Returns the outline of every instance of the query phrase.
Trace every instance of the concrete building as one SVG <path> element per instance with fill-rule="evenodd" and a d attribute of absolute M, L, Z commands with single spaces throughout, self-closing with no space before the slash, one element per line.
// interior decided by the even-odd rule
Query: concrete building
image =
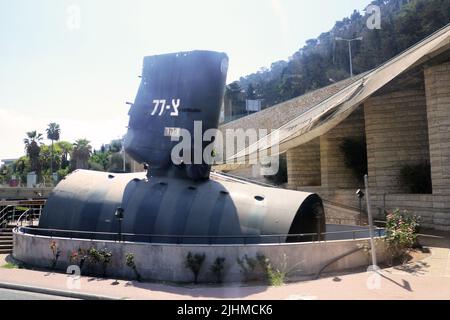
<path fill-rule="evenodd" d="M 403 53 L 375 69 L 366 73 L 269 108 L 250 116 L 223 125 L 220 130 L 233 129 L 264 128 L 277 131 L 280 135 L 280 153 L 286 153 L 288 172 L 288 189 L 318 192 L 327 201 L 356 209 L 359 203 L 354 191 L 361 187 L 361 183 L 346 165 L 340 145 L 344 139 L 352 138 L 357 139 L 366 138 L 367 164 L 372 203 L 375 213 L 381 216 L 385 211 L 397 208 L 406 210 L 421 217 L 422 226 L 450 231 L 450 24 Z M 400 180 L 400 171 L 407 165 L 416 165 L 426 163 L 430 165 L 432 188 L 429 193 L 413 194 Z M 228 162 L 243 156 L 249 156 L 263 150 L 259 145 L 245 147 Z M 229 164 L 216 169 L 230 170 L 237 167 Z M 339 212 L 327 212 L 327 214 L 346 215 L 344 208 Z"/>

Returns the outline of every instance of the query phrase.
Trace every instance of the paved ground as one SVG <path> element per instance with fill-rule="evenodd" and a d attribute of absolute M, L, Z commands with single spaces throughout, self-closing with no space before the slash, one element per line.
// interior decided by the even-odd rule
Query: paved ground
<path fill-rule="evenodd" d="M 0 288 L 0 300 L 68 300 L 69 298 L 60 297 L 52 295 L 48 295 L 44 294 L 28 292 L 15 290 L 5 289 Z"/>
<path fill-rule="evenodd" d="M 94 294 L 122 299 L 247 299 L 255 300 L 264 299 L 331 299 L 335 300 L 348 299 L 384 299 L 388 300 L 399 299 L 429 299 L 450 300 L 450 238 L 448 233 L 442 233 L 437 236 L 422 238 L 420 242 L 429 248 L 431 254 L 425 259 L 394 268 L 383 269 L 380 276 L 366 272 L 329 276 L 315 280 L 286 285 L 282 287 L 250 286 L 203 287 L 187 286 L 179 286 L 149 283 L 141 283 L 110 279 L 100 279 L 88 277 L 80 277 L 80 289 L 72 289 L 74 284 L 65 274 L 19 269 L 10 269 L 0 268 L 0 282 L 4 282 L 76 292 L 87 294 Z M 0 266 L 4 264 L 0 256 Z"/>

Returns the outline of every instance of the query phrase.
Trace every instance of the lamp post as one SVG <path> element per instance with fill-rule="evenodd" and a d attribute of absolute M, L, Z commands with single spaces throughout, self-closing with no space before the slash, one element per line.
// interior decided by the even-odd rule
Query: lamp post
<path fill-rule="evenodd" d="M 115 218 L 118 220 L 119 224 L 119 228 L 118 232 L 119 242 L 123 241 L 122 240 L 122 224 L 124 209 L 120 207 L 118 207 L 115 212 Z"/>
<path fill-rule="evenodd" d="M 356 192 L 356 196 L 358 197 L 359 201 L 359 209 L 360 225 L 362 225 L 362 200 L 365 195 L 363 191 L 360 189 L 359 188 Z"/>
<path fill-rule="evenodd" d="M 356 41 L 362 41 L 363 39 L 363 37 L 359 37 L 351 39 L 345 39 L 341 37 L 335 37 L 335 40 L 338 41 L 347 41 L 348 45 L 349 52 L 349 56 L 350 74 L 352 78 L 353 76 L 353 72 L 352 59 L 352 55 L 351 42 Z"/>
<path fill-rule="evenodd" d="M 372 262 L 372 266 L 376 271 L 377 266 L 376 251 L 374 242 L 373 227 L 373 220 L 371 212 L 370 198 L 369 194 L 368 175 L 364 176 L 365 189 L 366 197 L 367 209 L 369 224 L 369 230 L 371 249 Z"/>

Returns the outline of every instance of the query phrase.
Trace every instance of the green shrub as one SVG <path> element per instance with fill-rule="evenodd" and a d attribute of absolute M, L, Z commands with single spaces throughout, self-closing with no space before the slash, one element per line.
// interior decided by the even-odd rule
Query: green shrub
<path fill-rule="evenodd" d="M 112 261 L 112 252 L 110 251 L 106 248 L 103 249 L 99 251 L 98 252 L 100 256 L 100 261 L 102 265 L 103 275 L 104 276 L 106 276 L 106 272 L 108 264 Z"/>
<path fill-rule="evenodd" d="M 185 264 L 186 268 L 190 269 L 194 275 L 194 283 L 198 284 L 198 276 L 202 266 L 205 259 L 205 254 L 195 254 L 195 255 L 190 252 L 189 252 L 186 258 Z"/>
<path fill-rule="evenodd" d="M 284 260 L 282 265 L 281 268 L 274 268 L 271 263 L 270 260 L 263 255 L 261 254 L 257 254 L 257 260 L 259 264 L 264 272 L 267 281 L 269 285 L 274 286 L 281 286 L 284 284 L 287 272 L 285 271 L 286 267 L 286 255 L 284 255 Z"/>
<path fill-rule="evenodd" d="M 211 271 L 215 274 L 217 283 L 222 283 L 223 281 L 223 276 L 224 264 L 226 259 L 222 257 L 217 257 L 213 264 L 210 268 Z"/>
<path fill-rule="evenodd" d="M 134 272 L 136 276 L 137 280 L 137 281 L 141 281 L 141 277 L 137 269 L 134 258 L 134 254 L 132 253 L 127 253 L 126 256 L 126 265 L 131 268 Z"/>
<path fill-rule="evenodd" d="M 99 250 L 93 247 L 91 247 L 91 248 L 87 250 L 79 249 L 79 255 L 81 255 L 80 268 L 81 270 L 82 266 L 82 265 L 87 258 L 91 266 L 94 266 L 98 264 L 101 264 L 102 269 L 103 273 L 103 276 L 106 276 L 106 272 L 108 264 L 110 264 L 112 260 L 112 252 L 110 251 L 106 248 Z"/>
<path fill-rule="evenodd" d="M 99 252 L 96 248 L 92 247 L 88 250 L 87 254 L 88 253 L 89 262 L 93 265 L 94 265 L 100 262 L 102 258 Z"/>
<path fill-rule="evenodd" d="M 385 240 L 387 244 L 387 249 L 390 254 L 393 261 L 397 259 L 403 258 L 407 251 L 413 247 L 417 239 L 418 218 L 405 212 L 407 211 L 401 212 L 397 209 L 392 212 L 388 213 L 386 217 L 386 236 Z"/>
<path fill-rule="evenodd" d="M 432 189 L 431 168 L 430 164 L 425 162 L 426 163 L 422 163 L 414 165 L 405 165 L 401 168 L 400 173 L 400 183 L 407 188 L 410 193 L 415 194 L 432 194 Z"/>

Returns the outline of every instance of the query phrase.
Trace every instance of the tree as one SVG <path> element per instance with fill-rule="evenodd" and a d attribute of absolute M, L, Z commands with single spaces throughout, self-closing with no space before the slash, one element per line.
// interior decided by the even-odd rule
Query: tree
<path fill-rule="evenodd" d="M 49 124 L 47 129 L 46 130 L 47 135 L 47 139 L 51 140 L 51 150 L 50 169 L 50 173 L 53 174 L 53 166 L 54 146 L 54 141 L 58 141 L 60 138 L 60 128 L 59 124 L 53 122 Z"/>
<path fill-rule="evenodd" d="M 256 98 L 255 89 L 251 82 L 247 87 L 246 93 L 247 99 L 251 100 L 255 100 Z"/>
<path fill-rule="evenodd" d="M 61 150 L 62 155 L 61 156 L 61 169 L 65 169 L 69 167 L 69 156 L 71 153 L 73 149 L 73 144 L 67 141 L 60 141 L 56 143 L 56 146 L 60 148 Z"/>
<path fill-rule="evenodd" d="M 31 131 L 26 133 L 28 137 L 24 139 L 25 149 L 26 153 L 30 160 L 30 170 L 36 172 L 39 176 L 40 174 L 40 168 L 41 168 L 39 159 L 41 147 L 40 147 L 42 139 L 43 139 L 42 134 L 38 133 L 37 132 L 37 131 Z"/>
<path fill-rule="evenodd" d="M 353 64 L 354 73 L 359 74 L 370 70 L 393 57 L 450 22 L 450 1 L 446 0 L 375 0 L 371 3 L 381 7 L 382 29 L 368 29 L 366 23 L 371 13 L 362 14 L 355 10 L 349 17 L 336 22 L 332 29 L 319 35 L 316 39 L 307 40 L 304 46 L 292 55 L 288 61 L 280 61 L 273 63 L 270 67 L 241 78 L 227 87 L 227 98 L 232 100 L 234 109 L 240 109 L 240 88 L 247 88 L 250 84 L 255 88 L 257 98 L 264 101 L 264 107 L 271 106 L 340 80 L 349 76 L 349 66 L 348 47 L 335 41 L 335 37 L 350 38 L 363 37 L 363 41 L 352 42 Z"/>
<path fill-rule="evenodd" d="M 87 139 L 78 139 L 73 145 L 73 149 L 71 157 L 72 168 L 75 169 L 88 169 L 88 163 L 90 156 L 92 152 L 92 147 Z"/>
<path fill-rule="evenodd" d="M 109 151 L 105 151 L 99 150 L 101 151 L 95 151 L 92 155 L 89 160 L 89 167 L 91 170 L 100 171 L 104 171 L 108 170 L 110 152 Z"/>
<path fill-rule="evenodd" d="M 110 149 L 109 151 L 113 153 L 120 152 L 121 152 L 122 148 L 122 140 L 118 139 L 117 139 L 110 141 Z"/>

